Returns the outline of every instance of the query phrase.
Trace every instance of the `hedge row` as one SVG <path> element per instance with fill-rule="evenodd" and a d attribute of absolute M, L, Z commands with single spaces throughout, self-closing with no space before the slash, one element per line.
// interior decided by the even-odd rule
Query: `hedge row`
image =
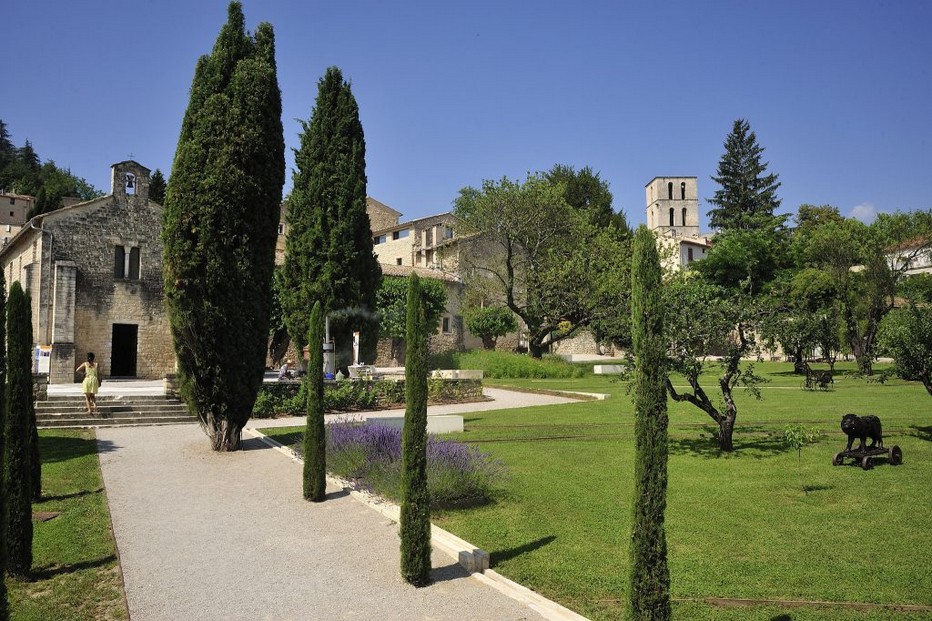
<path fill-rule="evenodd" d="M 328 381 L 324 387 L 324 407 L 326 412 L 344 412 L 387 408 L 404 405 L 405 385 L 404 380 L 344 381 Z M 255 402 L 252 418 L 269 418 L 282 415 L 300 416 L 306 414 L 306 390 L 303 381 L 264 383 Z M 459 379 L 439 379 L 433 378 L 428 380 L 428 399 L 431 404 L 481 400 L 483 396 L 481 380 Z"/>

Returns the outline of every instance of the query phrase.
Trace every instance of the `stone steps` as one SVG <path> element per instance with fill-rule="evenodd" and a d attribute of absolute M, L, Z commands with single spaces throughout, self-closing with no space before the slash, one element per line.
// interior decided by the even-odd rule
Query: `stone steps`
<path fill-rule="evenodd" d="M 136 426 L 190 423 L 197 422 L 197 418 L 190 414 L 182 401 L 162 395 L 140 396 L 99 396 L 97 400 L 97 413 L 93 415 L 86 414 L 84 396 L 51 396 L 48 400 L 35 402 L 37 424 L 39 428 Z"/>

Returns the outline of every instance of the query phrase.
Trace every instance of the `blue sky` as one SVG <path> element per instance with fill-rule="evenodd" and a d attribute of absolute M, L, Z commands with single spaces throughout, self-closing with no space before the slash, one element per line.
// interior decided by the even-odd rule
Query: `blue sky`
<path fill-rule="evenodd" d="M 300 119 L 310 118 L 319 79 L 329 65 L 339 66 L 353 85 L 366 135 L 368 193 L 412 218 L 449 210 L 460 188 L 505 176 L 516 178 L 562 163 L 599 171 L 632 224 L 645 222 L 644 186 L 655 176 L 697 176 L 702 199 L 714 195 L 713 175 L 734 119 L 747 118 L 781 183 L 782 211 L 794 211 L 800 203 L 833 204 L 845 214 L 870 218 L 875 211 L 932 209 L 932 3 L 924 0 L 604 2 L 506 1 L 501 2 L 245 1 L 247 28 L 267 20 L 275 28 L 288 164 L 288 191 Z M 226 15 L 226 0 L 108 1 L 5 0 L 1 114 L 17 146 L 29 139 L 43 160 L 50 159 L 109 192 L 109 164 L 129 158 L 169 173 L 197 57 L 209 52 Z"/>

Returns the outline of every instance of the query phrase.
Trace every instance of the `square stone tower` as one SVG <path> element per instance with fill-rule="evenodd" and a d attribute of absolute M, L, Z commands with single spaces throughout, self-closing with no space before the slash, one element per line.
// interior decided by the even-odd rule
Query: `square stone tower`
<path fill-rule="evenodd" d="M 699 237 L 699 204 L 696 177 L 655 177 L 646 185 L 647 225 L 653 231 L 675 237 Z"/>

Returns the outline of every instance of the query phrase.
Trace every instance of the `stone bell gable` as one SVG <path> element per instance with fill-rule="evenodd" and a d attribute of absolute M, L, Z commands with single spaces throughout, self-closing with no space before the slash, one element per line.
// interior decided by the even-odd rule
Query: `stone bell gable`
<path fill-rule="evenodd" d="M 162 207 L 148 198 L 149 169 L 134 161 L 123 161 L 111 166 L 111 194 L 36 216 L 0 252 L 0 260 L 7 282 L 21 281 L 32 297 L 35 345 L 50 349 L 50 383 L 75 382 L 74 369 L 93 351 L 106 376 L 158 379 L 175 369 L 168 319 L 163 304 L 161 227 Z"/>

